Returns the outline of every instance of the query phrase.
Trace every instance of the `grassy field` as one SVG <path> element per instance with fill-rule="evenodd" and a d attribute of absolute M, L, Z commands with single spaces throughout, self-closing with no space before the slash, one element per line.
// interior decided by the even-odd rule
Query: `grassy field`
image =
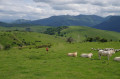
<path fill-rule="evenodd" d="M 98 56 L 97 51 L 91 51 L 91 48 L 113 48 L 117 49 L 120 48 L 120 43 L 116 42 L 99 43 L 95 42 L 91 43 L 87 42 L 89 43 L 76 43 L 72 44 L 64 43 L 59 43 L 55 45 L 50 48 L 48 54 L 45 50 L 45 48 L 36 49 L 34 48 L 30 49 L 26 48 L 21 50 L 15 48 L 8 50 L 4 51 L 0 51 L 0 79 L 120 79 L 120 62 L 113 61 L 113 58 L 116 56 L 120 56 L 120 52 L 118 52 L 111 57 L 109 61 L 108 62 L 107 57 L 102 57 L 102 59 L 100 60 L 98 60 Z M 92 58 L 93 59 L 84 58 L 80 57 L 80 54 L 83 53 L 89 53 L 91 52 L 94 54 Z M 75 52 L 76 50 L 78 53 L 78 57 L 69 57 L 68 58 L 67 53 L 71 52 Z"/>
<path fill-rule="evenodd" d="M 36 31 L 37 29 L 37 32 L 14 31 L 10 32 L 4 32 L 9 29 L 7 28 L 3 29 L 3 27 L 0 28 L 0 29 L 4 31 L 0 31 L 0 47 L 1 45 L 4 47 L 9 44 L 12 46 L 9 50 L 0 50 L 0 79 L 120 79 L 120 62 L 113 61 L 114 57 L 119 56 L 120 56 L 120 52 L 114 53 L 108 62 L 107 57 L 102 57 L 101 61 L 98 59 L 98 55 L 97 51 L 93 51 L 92 52 L 91 48 L 109 48 L 120 49 L 120 42 L 114 42 L 119 40 L 120 39 L 119 34 L 120 36 L 120 33 L 108 31 L 99 30 L 86 27 L 81 27 L 75 26 L 77 27 L 70 26 L 70 27 L 66 29 L 61 31 L 61 33 L 65 33 L 66 32 L 65 36 L 62 37 L 54 35 L 49 35 L 40 33 L 36 33 L 41 32 L 47 29 L 47 27 L 41 27 L 35 26 L 37 27 L 33 29 Z M 115 41 L 113 42 L 107 42 L 103 43 L 97 42 L 81 42 L 79 41 L 84 40 L 86 35 L 91 37 L 96 36 L 106 37 L 108 39 L 112 39 Z M 91 51 L 93 55 L 92 59 L 80 57 L 80 54 L 85 53 L 91 53 Z M 76 41 L 77 42 L 72 43 L 71 44 L 66 42 L 66 38 L 72 36 Z M 75 57 L 68 57 L 66 53 L 75 52 L 77 51 L 79 56 Z M 40 48 L 36 48 L 36 46 L 46 45 L 51 43 L 51 47 L 50 47 L 48 52 L 46 52 L 46 48 L 44 47 Z M 17 44 L 22 44 L 24 48 L 19 49 Z M 12 28 L 8 30 L 11 30 L 15 29 L 15 27 L 10 27 Z M 30 43 L 27 46 L 26 43 Z M 24 28 L 18 27 L 22 29 Z"/>

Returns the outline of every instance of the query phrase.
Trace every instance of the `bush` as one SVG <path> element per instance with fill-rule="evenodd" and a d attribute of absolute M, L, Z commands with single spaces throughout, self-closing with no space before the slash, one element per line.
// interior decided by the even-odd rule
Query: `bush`
<path fill-rule="evenodd" d="M 8 44 L 9 45 L 5 45 L 4 50 L 7 50 L 11 48 L 12 47 Z"/>
<path fill-rule="evenodd" d="M 16 44 L 20 47 L 24 46 L 21 44 L 20 44 Z"/>
<path fill-rule="evenodd" d="M 99 41 L 102 42 L 107 42 L 107 39 L 103 38 Z"/>
<path fill-rule="evenodd" d="M 49 28 L 43 33 L 47 34 L 52 35 L 58 34 L 56 35 L 61 36 L 61 31 L 68 28 L 67 26 L 62 26 L 62 27 L 50 28 Z M 63 36 L 63 35 L 62 34 L 62 36 Z"/>
<path fill-rule="evenodd" d="M 69 37 L 68 39 L 67 37 L 67 42 L 71 43 L 75 40 L 71 37 Z"/>
<path fill-rule="evenodd" d="M 36 48 L 40 48 L 49 47 L 49 48 L 53 45 L 49 44 L 46 44 L 48 45 L 44 45 L 36 46 Z"/>
<path fill-rule="evenodd" d="M 108 40 L 104 38 L 96 37 L 86 37 L 88 38 L 84 41 L 91 42 L 107 42 Z"/>
<path fill-rule="evenodd" d="M 31 32 L 31 28 L 25 28 L 25 31 L 30 32 Z"/>
<path fill-rule="evenodd" d="M 93 42 L 93 38 L 89 37 L 86 39 L 86 41 L 91 42 Z"/>

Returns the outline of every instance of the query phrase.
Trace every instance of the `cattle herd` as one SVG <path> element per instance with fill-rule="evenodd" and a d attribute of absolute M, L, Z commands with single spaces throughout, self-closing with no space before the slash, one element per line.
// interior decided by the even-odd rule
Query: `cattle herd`
<path fill-rule="evenodd" d="M 101 60 L 101 56 L 107 56 L 109 61 L 110 56 L 111 56 L 117 52 L 119 52 L 120 50 L 120 49 L 109 48 L 101 49 L 97 48 L 99 49 L 91 48 L 91 50 L 98 51 L 99 60 L 100 58 Z M 87 58 L 92 58 L 93 54 L 94 53 L 84 53 L 79 56 Z M 77 57 L 77 52 L 73 52 L 75 53 L 69 53 L 67 54 L 68 56 Z M 120 61 L 120 57 L 115 57 L 114 60 L 116 61 Z"/>

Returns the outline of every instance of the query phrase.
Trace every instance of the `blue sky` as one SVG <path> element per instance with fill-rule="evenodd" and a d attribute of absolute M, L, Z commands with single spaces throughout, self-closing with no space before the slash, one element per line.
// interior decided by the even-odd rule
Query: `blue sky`
<path fill-rule="evenodd" d="M 0 0 L 0 20 L 7 20 L 24 19 L 28 19 L 33 20 L 45 18 L 52 16 L 63 15 L 77 15 L 81 14 L 90 15 L 97 15 L 101 16 L 116 15 L 120 15 L 120 1 L 118 0 Z"/>

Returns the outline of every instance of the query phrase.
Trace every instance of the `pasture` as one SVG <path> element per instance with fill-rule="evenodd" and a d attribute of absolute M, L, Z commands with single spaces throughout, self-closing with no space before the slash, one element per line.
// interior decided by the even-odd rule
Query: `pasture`
<path fill-rule="evenodd" d="M 118 52 L 112 55 L 112 57 L 110 57 L 110 60 L 107 60 L 107 57 L 102 57 L 100 61 L 98 58 L 98 54 L 97 51 L 92 51 L 91 48 L 109 48 L 120 49 L 120 43 L 118 42 L 112 42 L 100 43 L 94 42 L 76 43 L 70 44 L 62 42 L 54 44 L 51 48 L 49 48 L 48 54 L 45 49 L 46 48 L 40 48 L 38 49 L 34 48 L 30 49 L 26 48 L 20 50 L 16 48 L 12 48 L 9 50 L 1 50 L 0 53 L 0 79 L 120 79 L 120 62 L 113 61 L 113 58 L 117 56 L 120 56 L 120 52 Z M 87 58 L 84 58 L 80 57 L 80 54 L 85 53 L 91 53 L 91 52 L 93 53 L 93 57 L 91 59 Z M 76 51 L 78 52 L 78 56 L 76 57 L 71 57 L 67 56 L 67 53 L 74 52 Z"/>

